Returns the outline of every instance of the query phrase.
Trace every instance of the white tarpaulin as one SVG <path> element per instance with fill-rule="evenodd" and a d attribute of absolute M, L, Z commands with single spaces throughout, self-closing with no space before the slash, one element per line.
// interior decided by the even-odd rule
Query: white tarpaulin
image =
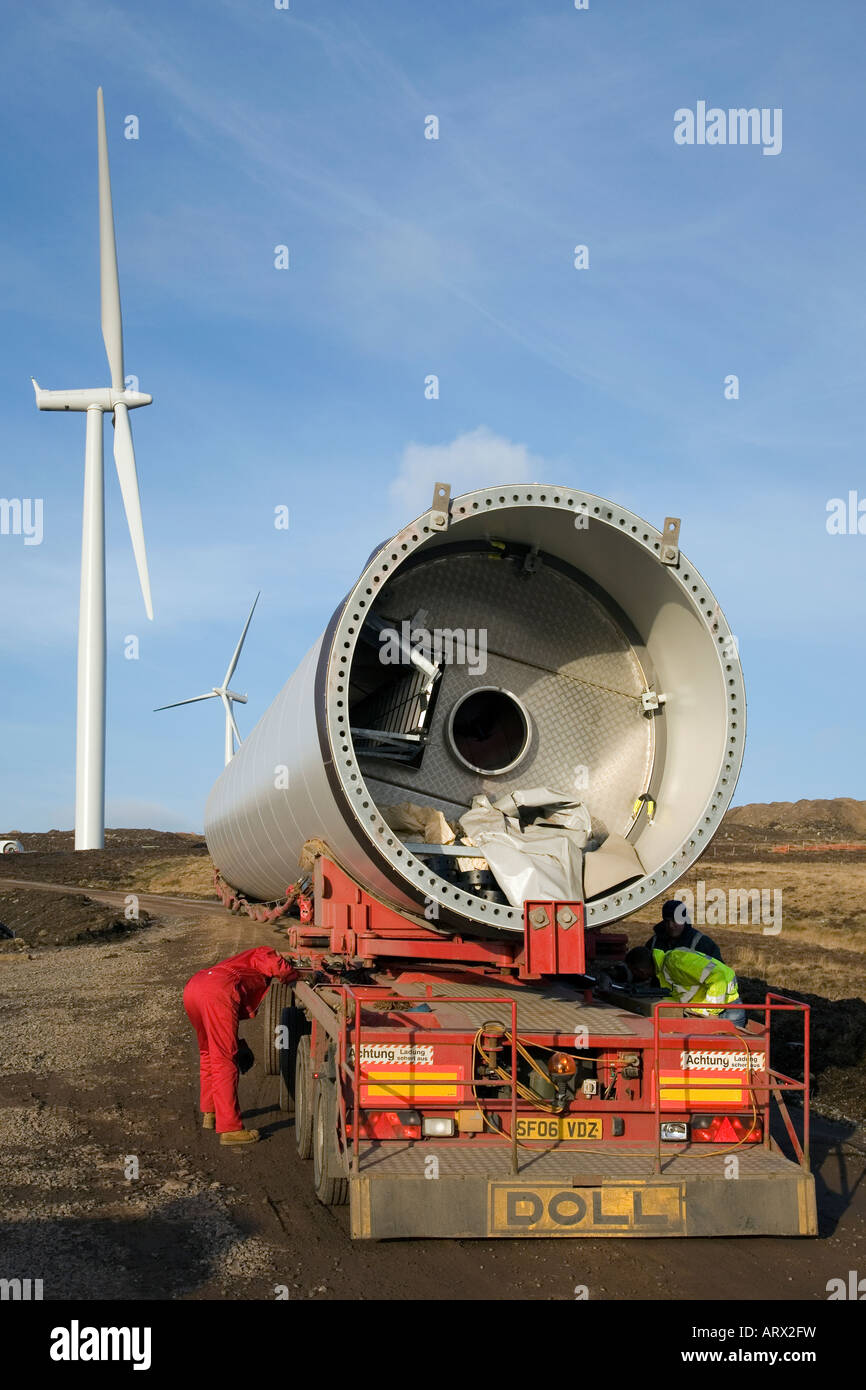
<path fill-rule="evenodd" d="M 584 893 L 586 898 L 590 899 L 629 883 L 643 876 L 644 870 L 637 853 L 631 843 L 618 834 L 611 832 L 598 847 L 586 853 L 584 861 Z"/>
<path fill-rule="evenodd" d="M 452 844 L 456 837 L 442 812 L 431 806 L 415 804 L 407 801 L 393 805 L 383 805 L 379 809 L 387 824 L 405 840 L 419 840 L 431 844 Z"/>
<path fill-rule="evenodd" d="M 460 818 L 460 825 L 473 845 L 483 849 L 490 869 L 512 906 L 521 907 L 527 899 L 583 900 L 583 851 L 591 832 L 591 820 L 584 806 L 562 793 L 544 787 L 514 792 L 492 804 L 485 795 L 473 797 L 471 809 Z"/>

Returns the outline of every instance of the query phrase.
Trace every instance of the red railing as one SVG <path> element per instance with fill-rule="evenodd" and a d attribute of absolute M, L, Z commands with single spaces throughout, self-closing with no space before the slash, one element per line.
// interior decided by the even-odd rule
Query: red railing
<path fill-rule="evenodd" d="M 757 1082 L 748 1059 L 747 1082 L 753 1099 L 756 1091 L 767 1090 L 762 1105 L 768 1106 L 770 1092 L 776 1100 L 799 1165 L 809 1168 L 810 1115 L 809 1102 L 810 1032 L 810 1010 L 808 1005 L 769 991 L 763 1004 L 745 1004 L 739 1001 L 734 1007 L 748 1011 L 764 1011 L 764 1041 L 766 1052 L 766 1083 Z M 804 1080 L 800 1082 L 774 1070 L 770 1065 L 771 1013 L 802 1012 L 804 1020 Z M 660 1000 L 653 1007 L 653 1105 L 656 1133 L 656 1172 L 661 1172 L 661 1125 L 660 1026 L 662 1009 L 683 1010 L 683 1005 L 675 1000 Z M 782 1094 L 783 1091 L 803 1093 L 803 1145 L 799 1141 Z M 701 1078 L 700 1088 L 730 1088 L 732 1082 L 726 1078 Z M 681 1090 L 685 1092 L 696 1084 L 694 1079 L 688 1080 L 684 1077 L 683 1081 L 665 1080 L 665 1090 Z M 738 1031 L 735 1037 L 736 1042 L 744 1047 L 750 1059 L 749 1043 L 758 1041 L 758 1036 Z M 764 1122 L 764 1147 L 770 1147 L 769 1123 Z"/>
<path fill-rule="evenodd" d="M 738 1009 L 763 1012 L 765 1036 L 738 1033 L 734 1040 L 749 1053 L 749 1044 L 762 1040 L 767 1053 L 765 1080 L 756 1082 L 756 1074 L 748 1066 L 747 1083 L 754 1098 L 756 1092 L 765 1092 L 761 1104 L 766 1108 L 772 1091 L 799 1163 L 809 1167 L 810 1118 L 808 1081 L 810 1057 L 809 1006 L 769 991 L 763 1004 L 737 1004 Z M 342 997 L 338 1011 L 338 1072 L 351 1082 L 353 1122 L 350 1144 L 348 1131 L 347 1104 L 343 1085 L 338 1085 L 339 1121 L 344 1150 L 351 1153 L 353 1174 L 359 1171 L 362 1068 L 362 1034 L 361 1017 L 365 1001 L 348 985 L 333 985 L 328 988 Z M 770 1064 L 770 1025 L 772 1013 L 802 1012 L 804 1019 L 804 1080 L 800 1082 L 773 1069 Z M 510 1143 L 513 1174 L 519 1171 L 517 1124 L 517 1002 L 513 998 L 489 996 L 484 1004 L 506 1005 L 511 1013 L 510 1047 L 511 1071 L 509 1079 L 467 1076 L 461 1084 L 470 1087 L 480 1112 L 485 1115 L 476 1088 L 509 1086 L 511 1133 L 501 1135 L 502 1143 Z M 656 1138 L 656 1172 L 661 1171 L 661 1137 L 660 1024 L 663 1010 L 682 1010 L 683 1005 L 674 999 L 656 1002 L 653 1013 L 653 1108 Z M 430 984 L 422 996 L 376 993 L 376 1002 L 398 1003 L 408 1008 L 419 1001 L 453 1004 L 478 1003 L 478 996 L 435 995 Z M 799 1142 L 781 1092 L 803 1092 L 803 1145 Z M 700 1088 L 731 1088 L 731 1078 L 700 1078 Z M 681 1081 L 665 1080 L 665 1090 L 686 1090 L 696 1085 L 694 1078 Z M 439 1080 L 426 1080 L 413 1072 L 409 1082 L 414 1089 L 441 1084 Z M 672 1042 L 681 1042 L 691 1031 L 684 1020 L 681 1032 L 667 1035 Z M 769 1125 L 764 1123 L 763 1141 L 766 1148 L 770 1145 Z M 349 1063 L 350 1030 L 355 1059 Z M 354 1016 L 349 1024 L 349 1000 L 354 1006 Z"/>

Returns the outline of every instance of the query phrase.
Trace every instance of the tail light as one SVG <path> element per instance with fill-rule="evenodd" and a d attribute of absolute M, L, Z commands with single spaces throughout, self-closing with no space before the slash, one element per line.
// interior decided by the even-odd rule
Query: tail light
<path fill-rule="evenodd" d="M 370 1139 L 421 1139 L 421 1115 L 416 1111 L 408 1109 L 397 1111 L 361 1111 L 359 1127 L 360 1137 Z M 351 1122 L 347 1124 L 348 1138 L 354 1135 L 354 1127 Z"/>
<path fill-rule="evenodd" d="M 741 1115 L 693 1115 L 691 1121 L 691 1138 L 693 1142 L 732 1143 L 757 1143 L 763 1141 L 763 1124 L 761 1118 Z"/>

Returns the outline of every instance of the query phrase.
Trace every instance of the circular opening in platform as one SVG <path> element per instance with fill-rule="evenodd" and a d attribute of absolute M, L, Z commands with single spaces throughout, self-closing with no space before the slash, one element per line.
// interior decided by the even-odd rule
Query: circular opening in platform
<path fill-rule="evenodd" d="M 455 703 L 449 715 L 447 730 L 449 745 L 461 763 L 476 772 L 487 775 L 496 775 L 508 772 L 517 766 L 526 754 L 531 736 L 530 716 L 520 701 L 508 691 L 494 687 L 484 687 L 464 695 Z"/>

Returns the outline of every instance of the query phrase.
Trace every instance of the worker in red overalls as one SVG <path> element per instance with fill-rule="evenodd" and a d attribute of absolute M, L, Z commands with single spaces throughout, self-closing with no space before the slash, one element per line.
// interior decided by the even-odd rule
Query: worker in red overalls
<path fill-rule="evenodd" d="M 290 982 L 298 978 L 298 972 L 282 953 L 268 947 L 256 947 L 197 972 L 186 984 L 183 995 L 184 1008 L 197 1035 L 200 1057 L 200 1102 L 204 1129 L 216 1128 L 222 1144 L 252 1143 L 259 1139 L 258 1129 L 244 1129 L 237 1099 L 238 1063 L 238 1019 L 254 1017 L 272 979 Z"/>

